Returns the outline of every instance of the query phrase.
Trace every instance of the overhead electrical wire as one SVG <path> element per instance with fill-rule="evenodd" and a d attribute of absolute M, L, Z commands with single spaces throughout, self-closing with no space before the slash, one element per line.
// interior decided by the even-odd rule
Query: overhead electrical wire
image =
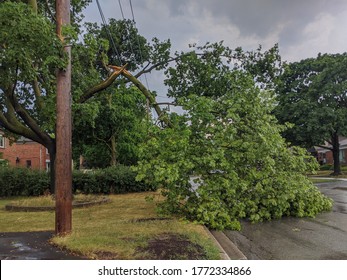
<path fill-rule="evenodd" d="M 115 56 L 118 57 L 121 66 L 123 64 L 120 53 L 119 52 L 114 41 L 110 31 L 107 24 L 106 20 L 101 7 L 99 0 L 96 0 L 100 15 L 103 23 L 112 45 L 114 52 Z M 129 0 L 130 9 L 131 9 L 132 20 L 135 28 L 137 29 L 136 23 L 133 6 L 131 0 Z M 138 45 L 141 62 L 143 62 L 143 55 L 142 53 L 140 41 L 138 36 L 136 36 L 136 40 Z M 130 37 L 130 32 L 127 28 L 127 33 L 130 47 L 132 55 L 136 56 L 135 55 L 131 42 Z M 125 21 L 125 16 L 122 5 L 121 0 L 118 0 L 119 5 L 121 14 L 124 21 Z M 144 72 L 144 76 L 147 89 L 150 91 L 147 76 Z M 147 107 L 149 111 L 149 101 L 147 98 Z M 159 96 L 163 98 L 165 97 L 161 96 Z"/>
<path fill-rule="evenodd" d="M 132 19 L 135 27 L 137 30 L 136 22 L 135 18 L 134 13 L 132 2 L 133 1 L 129 0 L 129 4 L 131 9 Z M 140 58 L 143 63 L 143 57 L 141 49 L 140 40 L 139 42 L 139 38 L 137 35 L 136 39 L 137 37 L 137 42 L 139 49 Z M 149 91 L 149 87 L 146 73 L 144 74 L 146 85 Z"/>
<path fill-rule="evenodd" d="M 131 0 L 129 0 L 130 10 L 131 8 L 132 19 L 134 26 L 137 29 L 133 6 Z M 138 46 L 141 61 L 143 64 L 143 58 L 140 41 L 139 40 L 139 36 L 136 36 L 136 39 Z M 147 117 L 149 117 L 150 107 L 149 100 L 147 97 L 146 101 L 147 111 Z M 149 85 L 146 73 L 144 73 L 144 76 L 147 89 L 150 91 Z M 121 0 L 118 0 L 123 18 L 125 20 L 124 15 L 121 3 Z M 129 36 L 130 38 L 130 33 Z M 130 43 L 130 40 L 129 41 Z"/>
<path fill-rule="evenodd" d="M 131 40 L 131 36 L 130 32 L 128 28 L 126 28 L 127 38 L 128 42 L 129 40 L 129 44 L 131 52 L 131 53 L 134 57 L 135 59 L 135 54 L 134 50 L 132 46 Z M 119 5 L 122 16 L 124 22 L 126 21 L 123 10 L 121 2 L 121 0 L 118 0 Z"/>
<path fill-rule="evenodd" d="M 99 0 L 96 0 L 100 15 L 102 19 L 103 23 L 104 26 L 111 42 L 114 51 L 115 57 L 116 55 L 119 61 L 119 65 L 122 65 L 123 63 L 121 58 L 120 53 L 119 53 L 112 36 L 107 24 L 106 20 L 103 13 L 101 6 L 99 2 Z"/>

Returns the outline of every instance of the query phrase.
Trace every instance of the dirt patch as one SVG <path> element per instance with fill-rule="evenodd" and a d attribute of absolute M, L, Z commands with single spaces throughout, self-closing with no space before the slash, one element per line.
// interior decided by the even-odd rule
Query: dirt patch
<path fill-rule="evenodd" d="M 163 260 L 197 260 L 206 259 L 206 255 L 203 248 L 199 245 L 192 242 L 184 235 L 167 233 L 155 237 L 149 240 L 146 247 L 137 248 L 136 252 L 140 257 L 140 259 Z"/>
<path fill-rule="evenodd" d="M 116 253 L 114 253 L 106 251 L 97 251 L 92 253 L 95 255 L 95 259 L 102 260 L 114 260 L 118 259 L 118 257 Z"/>

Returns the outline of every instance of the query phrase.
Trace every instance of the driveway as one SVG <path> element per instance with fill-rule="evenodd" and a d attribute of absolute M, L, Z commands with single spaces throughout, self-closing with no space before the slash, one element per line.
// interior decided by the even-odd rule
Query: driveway
<path fill-rule="evenodd" d="M 231 241 L 235 243 L 248 259 L 261 260 L 299 260 L 303 259 L 320 260 L 347 260 L 347 181 L 337 181 L 333 182 L 316 184 L 322 192 L 334 200 L 333 212 L 319 214 L 316 218 L 298 218 L 286 217 L 275 221 L 253 224 L 246 222 L 242 222 L 242 232 L 228 231 L 224 232 Z"/>
<path fill-rule="evenodd" d="M 0 233 L 0 260 L 79 260 L 84 258 L 59 249 L 49 243 L 49 239 L 53 236 L 53 232 L 45 232 L 22 232 L 4 233 Z"/>

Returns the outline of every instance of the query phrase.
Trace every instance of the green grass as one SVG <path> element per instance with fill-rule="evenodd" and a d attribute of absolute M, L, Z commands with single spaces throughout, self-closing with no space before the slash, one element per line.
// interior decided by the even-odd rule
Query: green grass
<path fill-rule="evenodd" d="M 316 174 L 311 174 L 308 176 L 321 177 L 338 178 L 336 179 L 341 178 L 345 178 L 343 179 L 347 178 L 347 173 L 346 171 L 342 171 L 342 174 L 338 176 L 333 176 L 329 175 L 334 171 L 330 170 L 320 170 L 319 172 L 318 170 Z"/>
<path fill-rule="evenodd" d="M 14 206 L 27 207 L 51 207 L 55 206 L 55 200 L 53 196 L 49 195 L 43 195 L 45 196 L 33 197 L 27 197 L 19 198 L 9 203 Z M 103 197 L 104 196 L 90 195 L 78 194 L 73 196 L 73 203 L 95 202 L 100 201 Z"/>
<path fill-rule="evenodd" d="M 155 209 L 155 202 L 144 200 L 150 193 L 135 193 L 137 194 L 114 195 L 109 196 L 111 202 L 109 203 L 89 208 L 77 209 L 73 209 L 73 231 L 70 235 L 63 237 L 54 237 L 51 241 L 55 244 L 82 255 L 95 259 L 102 258 L 102 255 L 108 254 L 114 256 L 118 259 L 142 259 L 146 257 L 137 251 L 139 247 L 145 247 L 151 238 L 165 234 L 181 234 L 194 243 L 198 244 L 204 248 L 205 254 L 207 259 L 219 259 L 219 255 L 218 250 L 203 227 L 198 225 L 174 218 L 166 219 L 158 219 Z M 0 232 L 46 231 L 50 231 L 54 229 L 55 217 L 54 211 L 48 212 L 9 212 L 4 210 L 5 205 L 10 203 L 13 199 L 0 199 Z M 159 195 L 152 193 L 157 198 L 154 200 L 160 199 Z"/>
<path fill-rule="evenodd" d="M 314 184 L 319 183 L 335 182 L 338 180 L 331 179 L 317 178 L 310 178 L 309 176 L 309 180 L 313 182 Z"/>

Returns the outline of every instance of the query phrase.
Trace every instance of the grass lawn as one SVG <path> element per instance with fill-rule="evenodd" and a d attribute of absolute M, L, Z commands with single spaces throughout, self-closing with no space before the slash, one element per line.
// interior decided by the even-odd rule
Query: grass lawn
<path fill-rule="evenodd" d="M 336 179 L 341 178 L 347 178 L 347 173 L 346 171 L 342 171 L 342 174 L 338 176 L 333 176 L 329 175 L 334 171 L 330 170 L 321 170 L 316 172 L 318 173 L 316 174 L 310 174 L 309 176 L 319 177 L 323 177 L 338 178 Z"/>
<path fill-rule="evenodd" d="M 134 193 L 136 194 L 110 195 L 110 202 L 102 205 L 73 210 L 73 231 L 71 235 L 64 237 L 55 237 L 50 241 L 59 246 L 92 259 L 219 259 L 219 251 L 203 227 L 192 223 L 174 218 L 166 218 L 158 217 L 155 210 L 155 201 L 145 201 L 146 196 L 151 194 L 155 195 L 156 199 L 160 199 L 159 195 L 152 193 Z M 49 231 L 54 230 L 55 216 L 54 212 L 10 212 L 5 210 L 5 206 L 15 199 L 0 199 L 0 232 Z"/>
<path fill-rule="evenodd" d="M 314 184 L 317 183 L 324 183 L 331 182 L 335 182 L 338 180 L 332 179 L 316 178 L 309 177 L 309 180 L 313 182 Z"/>

